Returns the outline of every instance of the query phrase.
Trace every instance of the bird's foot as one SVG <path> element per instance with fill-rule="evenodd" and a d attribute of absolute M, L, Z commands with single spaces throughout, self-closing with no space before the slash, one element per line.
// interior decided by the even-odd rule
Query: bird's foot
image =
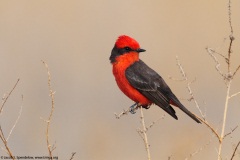
<path fill-rule="evenodd" d="M 148 109 L 150 108 L 150 105 L 142 105 L 143 108 Z"/>
<path fill-rule="evenodd" d="M 135 111 L 138 106 L 138 103 L 134 103 L 134 104 L 130 106 L 129 111 L 130 113 L 135 114 L 136 112 Z M 136 106 L 137 106 L 137 107 L 136 108 Z"/>

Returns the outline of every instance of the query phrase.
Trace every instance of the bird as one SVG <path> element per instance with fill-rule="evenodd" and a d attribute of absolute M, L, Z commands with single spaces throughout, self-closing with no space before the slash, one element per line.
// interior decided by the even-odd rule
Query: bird
<path fill-rule="evenodd" d="M 185 107 L 184 106 L 175 95 L 161 76 L 157 72 L 152 69 L 139 58 L 139 53 L 147 51 L 144 49 L 142 49 L 137 41 L 131 37 L 126 35 L 120 35 L 117 39 L 109 57 L 110 62 L 112 65 L 112 72 L 115 78 L 117 84 L 121 91 L 128 97 L 136 103 L 130 107 L 141 106 L 146 109 L 150 108 L 151 105 L 154 104 L 160 107 L 175 119 L 178 120 L 176 113 L 172 106 L 177 107 L 198 123 L 201 123 L 200 120 Z"/>

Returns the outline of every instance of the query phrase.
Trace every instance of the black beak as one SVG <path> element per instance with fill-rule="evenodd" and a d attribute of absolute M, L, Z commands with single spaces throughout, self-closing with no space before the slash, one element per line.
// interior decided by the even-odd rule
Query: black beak
<path fill-rule="evenodd" d="M 145 52 L 147 50 L 143 49 L 140 48 L 135 51 L 139 52 Z"/>

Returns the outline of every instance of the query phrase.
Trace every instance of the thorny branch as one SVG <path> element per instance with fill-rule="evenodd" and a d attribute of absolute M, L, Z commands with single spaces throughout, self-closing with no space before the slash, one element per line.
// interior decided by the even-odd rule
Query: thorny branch
<path fill-rule="evenodd" d="M 55 106 L 53 105 L 55 105 L 54 100 L 54 96 L 55 92 L 52 90 L 51 81 L 51 76 L 48 65 L 43 60 L 42 62 L 45 66 L 47 70 L 48 78 L 48 86 L 50 94 L 49 96 L 51 97 L 51 111 L 47 120 L 46 121 L 47 124 L 46 135 L 47 146 L 49 154 L 50 159 L 53 159 L 53 155 L 52 153 L 55 148 L 56 148 L 55 146 L 50 144 L 49 137 L 50 124 L 53 114 Z"/>
<path fill-rule="evenodd" d="M 148 138 L 146 132 L 147 134 L 147 129 L 145 123 L 144 117 L 143 110 L 142 106 L 140 106 L 140 115 L 141 113 L 140 117 L 142 126 L 142 129 L 138 129 L 137 131 L 142 138 L 144 142 L 145 148 L 147 152 L 147 159 L 150 160 L 151 160 L 150 150 L 149 145 L 150 147 L 148 140 Z"/>

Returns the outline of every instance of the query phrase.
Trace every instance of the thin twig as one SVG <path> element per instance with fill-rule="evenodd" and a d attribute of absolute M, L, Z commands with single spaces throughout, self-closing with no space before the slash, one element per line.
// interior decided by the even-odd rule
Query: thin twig
<path fill-rule="evenodd" d="M 239 141 L 235 148 L 231 158 L 230 160 L 233 160 L 234 157 L 238 148 L 240 144 L 240 141 Z"/>
<path fill-rule="evenodd" d="M 231 9 L 231 0 L 229 0 L 228 3 L 228 15 L 230 30 L 230 34 L 229 39 L 230 37 L 230 42 L 228 52 L 228 73 L 230 73 L 230 66 L 231 62 L 230 64 L 230 59 L 232 51 L 232 46 L 234 38 L 233 35 L 233 29 L 232 25 L 231 12 L 232 12 Z"/>
<path fill-rule="evenodd" d="M 228 13 L 229 23 L 231 35 L 233 35 L 233 30 L 231 16 L 231 0 L 229 0 L 228 5 Z"/>
<path fill-rule="evenodd" d="M 240 64 L 236 69 L 232 76 L 232 79 L 240 69 Z"/>
<path fill-rule="evenodd" d="M 222 71 L 220 69 L 220 64 L 218 60 L 214 54 L 215 50 L 211 48 L 209 48 L 207 47 L 206 49 L 209 54 L 213 59 L 215 63 L 216 63 L 215 68 L 220 75 L 224 78 L 224 81 L 226 79 L 226 75 L 224 75 Z"/>
<path fill-rule="evenodd" d="M 215 129 L 206 121 L 205 116 L 201 110 L 198 104 L 197 100 L 196 100 L 191 88 L 190 85 L 193 82 L 189 82 L 185 72 L 180 62 L 180 61 L 176 55 L 177 64 L 180 70 L 180 72 L 183 78 L 188 82 L 187 86 L 189 93 L 191 97 L 191 100 L 195 100 L 194 101 L 196 107 L 199 111 L 202 117 L 203 118 L 201 118 L 195 114 L 193 113 L 198 119 L 208 127 L 217 138 L 220 144 L 221 139 L 219 135 Z"/>
<path fill-rule="evenodd" d="M 8 148 L 8 143 L 5 137 L 2 129 L 0 125 L 0 138 L 4 145 L 6 150 L 6 152 L 10 157 L 11 159 L 15 160 L 15 158 L 12 153 L 9 147 Z"/>
<path fill-rule="evenodd" d="M 232 34 L 233 34 L 232 32 L 230 36 L 229 39 L 230 37 L 230 42 L 228 52 L 228 64 L 227 62 L 228 66 L 228 73 L 232 72 L 230 71 L 230 67 L 231 63 L 230 62 L 231 58 L 231 54 L 233 51 L 232 50 L 232 46 L 234 38 Z"/>
<path fill-rule="evenodd" d="M 232 134 L 238 127 L 237 125 L 233 130 L 232 128 L 230 132 L 225 134 L 223 137 L 223 139 Z"/>
<path fill-rule="evenodd" d="M 205 115 L 200 108 L 199 104 L 198 104 L 197 100 L 196 100 L 191 88 L 190 85 L 192 82 L 190 82 L 187 84 L 187 88 L 191 97 L 190 100 L 193 100 L 195 105 L 195 106 L 198 110 L 201 115 L 202 118 L 205 119 Z"/>
<path fill-rule="evenodd" d="M 139 107 L 139 105 L 137 105 L 132 109 L 130 106 L 127 110 L 123 109 L 123 111 L 119 113 L 120 114 L 114 113 L 114 114 L 116 118 L 116 119 L 120 119 L 122 116 L 126 115 L 130 112 L 131 113 L 133 109 L 134 111 L 137 110 Z"/>
<path fill-rule="evenodd" d="M 71 156 L 70 160 L 73 160 L 74 156 L 75 156 L 76 152 L 73 152 Z"/>
<path fill-rule="evenodd" d="M 236 92 L 238 93 L 232 94 L 230 97 L 229 95 L 229 99 L 234 97 L 240 94 L 240 92 Z"/>
<path fill-rule="evenodd" d="M 227 117 L 227 113 L 229 101 L 229 96 L 231 84 L 232 80 L 229 80 L 227 86 L 227 93 L 225 101 L 224 112 L 223 117 L 222 132 L 221 130 L 220 140 L 218 152 L 218 160 L 221 160 L 222 142 L 223 138 L 224 138 L 225 130 L 226 121 Z"/>
<path fill-rule="evenodd" d="M 193 113 L 199 120 L 207 126 L 218 139 L 218 140 L 220 144 L 221 138 L 220 136 L 217 132 L 206 120 L 199 117 L 195 114 Z"/>
<path fill-rule="evenodd" d="M 164 115 L 155 121 L 153 121 L 147 128 L 146 126 L 146 131 L 147 131 L 151 128 L 159 121 L 165 118 L 165 113 Z"/>
<path fill-rule="evenodd" d="M 193 100 L 195 104 L 196 107 L 201 115 L 202 118 L 205 119 L 205 114 L 202 112 L 198 103 L 197 100 L 196 100 L 192 90 L 190 86 L 193 82 L 194 81 L 190 82 L 189 81 L 187 75 L 184 70 L 181 63 L 180 62 L 179 58 L 178 57 L 177 55 L 176 58 L 176 59 L 178 67 L 183 78 L 187 83 L 187 88 L 189 93 L 191 97 L 190 96 L 190 100 Z"/>
<path fill-rule="evenodd" d="M 212 139 L 210 139 L 207 143 L 198 149 L 194 152 L 189 155 L 189 156 L 184 159 L 187 160 L 191 158 L 202 151 L 204 149 L 208 146 L 209 146 L 212 141 Z"/>
<path fill-rule="evenodd" d="M 53 151 L 56 147 L 51 145 L 49 141 L 49 136 L 50 124 L 53 114 L 55 106 L 53 105 L 55 105 L 54 100 L 54 96 L 55 92 L 52 90 L 51 81 L 51 76 L 48 65 L 43 61 L 42 61 L 45 66 L 47 70 L 48 78 L 48 86 L 50 95 L 49 95 L 51 98 L 51 111 L 49 115 L 48 120 L 46 120 L 47 126 L 46 133 L 47 149 L 48 147 L 49 156 L 52 160 L 53 158 L 52 151 L 53 153 Z"/>
<path fill-rule="evenodd" d="M 7 137 L 6 141 L 8 141 L 12 133 L 20 118 L 22 113 L 23 103 L 23 94 L 22 97 L 22 104 L 21 104 L 19 113 L 17 118 L 9 133 L 8 137 Z"/>
<path fill-rule="evenodd" d="M 20 80 L 19 78 L 17 81 L 10 92 L 9 92 L 7 96 L 3 98 L 3 100 L 0 110 L 0 114 L 1 114 L 4 106 L 10 96 L 16 87 L 18 83 Z"/>

